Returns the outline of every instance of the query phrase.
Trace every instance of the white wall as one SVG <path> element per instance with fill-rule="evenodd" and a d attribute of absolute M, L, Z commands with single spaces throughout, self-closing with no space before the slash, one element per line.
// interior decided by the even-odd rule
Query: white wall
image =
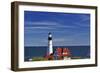
<path fill-rule="evenodd" d="M 11 29 L 11 15 L 10 8 L 11 8 L 10 4 L 12 1 L 16 1 L 14 0 L 0 0 L 0 73 L 14 73 L 14 72 L 10 70 L 10 63 L 11 59 L 10 61 L 11 57 L 10 58 L 11 50 L 11 45 L 10 47 L 11 43 L 11 37 L 10 39 L 11 35 L 10 37 L 11 31 L 10 33 Z M 80 68 L 76 68 L 70 69 L 72 68 L 68 69 L 60 69 L 50 70 L 46 70 L 34 71 L 36 73 L 43 73 L 41 72 L 46 73 L 58 72 L 60 73 L 60 72 L 64 73 L 68 72 L 66 73 L 87 73 L 85 72 L 92 73 L 99 73 L 100 71 L 100 63 L 99 61 L 99 66 L 97 67 L 92 67 Z M 70 4 L 74 4 L 89 5 L 95 5 L 93 6 L 99 5 L 99 12 L 97 13 L 100 13 L 100 7 L 99 2 L 100 4 L 100 0 L 19 0 L 21 1 L 25 1 L 40 2 L 51 3 L 55 3 Z M 100 55 L 100 52 L 99 54 L 100 50 L 100 46 L 98 46 L 98 55 Z M 25 73 L 33 73 L 33 71 L 26 71 Z M 98 14 L 98 19 L 100 18 L 100 14 Z M 98 25 L 98 29 L 99 28 L 100 28 L 100 25 Z M 100 34 L 97 36 L 100 37 Z M 100 39 L 98 39 L 99 41 L 100 44 Z M 99 20 L 98 24 L 100 23 L 100 22 Z M 99 60 L 100 62 L 100 57 Z M 100 29 L 98 30 L 100 31 Z M 21 72 L 23 73 L 25 72 Z"/>

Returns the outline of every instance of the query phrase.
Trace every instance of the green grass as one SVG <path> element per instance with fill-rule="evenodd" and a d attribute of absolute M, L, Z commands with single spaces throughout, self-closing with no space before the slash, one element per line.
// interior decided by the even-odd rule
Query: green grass
<path fill-rule="evenodd" d="M 33 56 L 32 61 L 45 61 L 47 59 L 43 57 L 34 57 Z"/>
<path fill-rule="evenodd" d="M 49 60 L 43 57 L 34 57 L 33 56 L 32 61 L 46 61 Z M 71 57 L 71 59 L 87 59 L 89 57 L 82 58 L 84 57 Z"/>
<path fill-rule="evenodd" d="M 71 59 L 86 59 L 90 57 L 88 57 L 71 57 Z"/>

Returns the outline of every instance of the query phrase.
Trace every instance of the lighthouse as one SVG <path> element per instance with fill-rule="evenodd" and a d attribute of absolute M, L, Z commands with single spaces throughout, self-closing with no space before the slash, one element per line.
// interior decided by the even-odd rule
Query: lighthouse
<path fill-rule="evenodd" d="M 48 36 L 48 52 L 49 56 L 51 54 L 53 54 L 53 50 L 52 39 L 52 35 L 49 31 Z"/>

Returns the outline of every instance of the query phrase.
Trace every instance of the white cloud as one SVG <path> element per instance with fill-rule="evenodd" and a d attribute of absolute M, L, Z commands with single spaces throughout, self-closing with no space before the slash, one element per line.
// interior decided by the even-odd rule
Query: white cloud
<path fill-rule="evenodd" d="M 48 26 L 56 25 L 60 25 L 60 24 L 56 22 L 46 21 L 40 21 L 36 22 L 26 21 L 25 23 L 28 25 L 50 25 Z"/>
<path fill-rule="evenodd" d="M 53 29 L 55 28 L 45 27 L 39 27 L 41 26 L 36 27 L 32 26 L 33 27 L 25 27 L 26 30 L 37 29 Z"/>
<path fill-rule="evenodd" d="M 26 22 L 24 23 L 28 26 L 29 24 L 29 27 L 25 27 L 25 29 L 56 29 L 65 28 L 63 29 L 70 28 L 78 28 L 75 26 L 69 25 L 68 26 L 66 22 L 66 26 L 64 23 L 64 25 L 60 23 L 56 22 L 48 21 L 39 21 L 37 22 Z M 30 26 L 31 24 L 31 28 Z M 33 26 L 32 27 L 32 25 L 33 25 Z M 35 27 L 35 25 L 36 25 L 36 26 Z"/>
<path fill-rule="evenodd" d="M 82 27 L 90 27 L 89 21 L 90 23 L 90 17 L 86 15 L 82 15 L 84 16 L 81 16 L 79 21 L 78 22 L 74 22 L 75 25 Z"/>

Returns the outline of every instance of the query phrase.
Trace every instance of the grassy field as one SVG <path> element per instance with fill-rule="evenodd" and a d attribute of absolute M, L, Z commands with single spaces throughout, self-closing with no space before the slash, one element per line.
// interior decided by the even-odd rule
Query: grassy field
<path fill-rule="evenodd" d="M 34 57 L 33 56 L 32 61 L 46 61 L 47 59 L 43 57 Z"/>
<path fill-rule="evenodd" d="M 33 56 L 32 61 L 47 61 L 49 59 L 42 57 L 34 57 Z M 89 57 L 82 58 L 84 57 L 71 57 L 71 59 L 87 59 Z"/>

